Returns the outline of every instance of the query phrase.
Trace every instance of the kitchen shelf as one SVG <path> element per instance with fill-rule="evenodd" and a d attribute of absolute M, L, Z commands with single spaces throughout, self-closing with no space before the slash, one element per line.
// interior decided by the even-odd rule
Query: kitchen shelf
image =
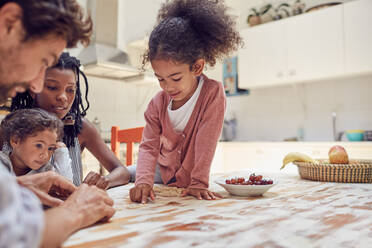
<path fill-rule="evenodd" d="M 250 93 L 251 92 L 247 89 L 238 89 L 238 92 L 234 93 L 230 94 L 232 93 L 226 93 L 226 96 L 229 97 L 234 96 L 238 96 L 249 95 Z"/>

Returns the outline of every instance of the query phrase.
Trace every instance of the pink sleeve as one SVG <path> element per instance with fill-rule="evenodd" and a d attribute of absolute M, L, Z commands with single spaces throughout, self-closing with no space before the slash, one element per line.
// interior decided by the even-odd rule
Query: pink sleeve
<path fill-rule="evenodd" d="M 222 86 L 221 84 L 216 95 L 211 96 L 203 115 L 202 120 L 197 131 L 196 137 L 195 148 L 194 146 L 195 154 L 195 164 L 193 169 L 191 173 L 191 182 L 188 188 L 198 188 L 205 189 L 209 187 L 209 178 L 210 168 L 216 148 L 221 132 L 224 119 L 225 110 L 226 106 L 226 98 Z"/>
<path fill-rule="evenodd" d="M 147 184 L 152 186 L 154 182 L 155 169 L 159 153 L 160 141 L 161 126 L 159 118 L 159 113 L 157 109 L 154 104 L 154 98 L 150 103 L 144 115 L 145 116 L 146 124 L 145 128 L 144 128 L 142 140 L 139 148 L 139 152 L 137 164 L 135 185 L 142 184 Z"/>

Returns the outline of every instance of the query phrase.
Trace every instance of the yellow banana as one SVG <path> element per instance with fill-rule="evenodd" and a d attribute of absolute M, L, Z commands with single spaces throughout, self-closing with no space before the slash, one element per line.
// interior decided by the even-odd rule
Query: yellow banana
<path fill-rule="evenodd" d="M 295 162 L 308 162 L 316 164 L 320 163 L 309 156 L 305 154 L 297 152 L 291 152 L 286 155 L 283 160 L 283 164 L 280 170 L 284 168 L 288 163 Z"/>

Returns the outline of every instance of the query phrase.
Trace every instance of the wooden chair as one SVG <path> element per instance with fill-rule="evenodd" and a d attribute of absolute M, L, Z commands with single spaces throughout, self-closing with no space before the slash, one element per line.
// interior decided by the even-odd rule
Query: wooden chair
<path fill-rule="evenodd" d="M 118 158 L 120 158 L 119 153 L 120 143 L 126 143 L 126 165 L 132 165 L 133 161 L 133 143 L 137 143 L 141 142 L 142 136 L 143 131 L 144 127 L 140 127 L 127 129 L 119 130 L 119 126 L 112 126 L 111 131 L 111 148 L 112 150 Z"/>

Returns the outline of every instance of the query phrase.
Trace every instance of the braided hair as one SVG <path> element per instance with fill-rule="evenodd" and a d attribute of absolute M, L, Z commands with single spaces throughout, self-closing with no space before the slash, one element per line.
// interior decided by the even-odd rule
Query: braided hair
<path fill-rule="evenodd" d="M 72 70 L 76 76 L 76 93 L 74 101 L 67 115 L 63 119 L 65 124 L 64 127 L 64 134 L 63 141 L 66 145 L 68 147 L 74 146 L 75 144 L 74 140 L 81 131 L 82 127 L 82 118 L 86 115 L 86 111 L 88 110 L 90 105 L 88 99 L 88 81 L 84 73 L 79 69 L 80 65 L 80 61 L 76 57 L 70 56 L 68 52 L 64 52 L 60 57 L 56 65 L 48 69 Z M 12 99 L 11 110 L 12 112 L 19 109 L 28 109 L 36 107 L 34 99 L 31 96 L 27 91 L 23 93 L 19 93 Z M 86 107 L 83 102 L 82 97 L 80 86 L 80 75 L 84 78 L 85 86 L 85 97 Z"/>

